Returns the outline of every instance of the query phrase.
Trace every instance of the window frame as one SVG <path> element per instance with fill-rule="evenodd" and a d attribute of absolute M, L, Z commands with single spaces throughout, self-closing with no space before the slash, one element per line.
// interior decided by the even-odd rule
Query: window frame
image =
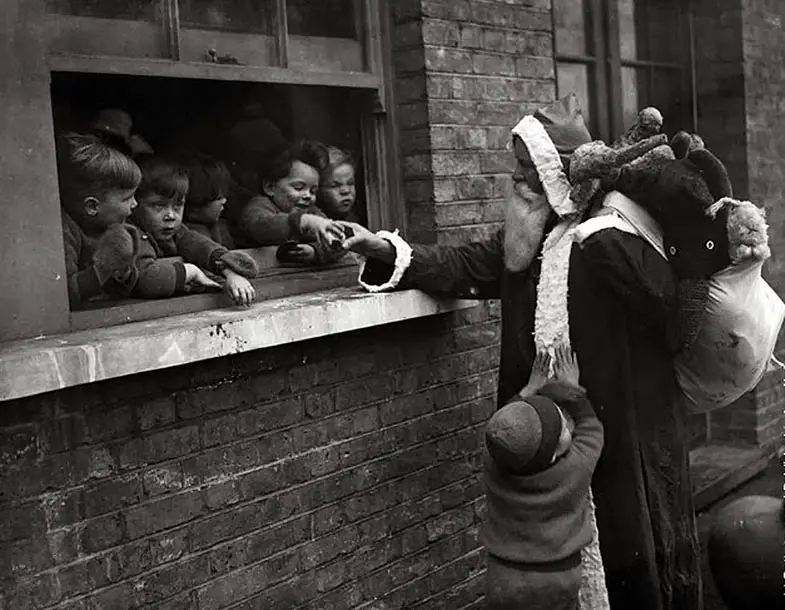
<path fill-rule="evenodd" d="M 1 245 L 0 251 L 5 260 L 22 261 L 0 272 L 0 281 L 16 289 L 0 297 L 0 305 L 6 314 L 0 317 L 0 342 L 73 332 L 78 330 L 229 306 L 221 294 L 192 295 L 132 304 L 123 303 L 98 310 L 69 310 L 56 165 L 52 102 L 49 87 L 52 72 L 149 76 L 349 88 L 361 91 L 363 111 L 359 117 L 368 225 L 373 230 L 391 226 L 404 227 L 405 216 L 402 204 L 395 111 L 393 103 L 391 9 L 386 0 L 354 0 L 359 35 L 363 36 L 364 72 L 311 70 L 287 67 L 286 0 L 277 0 L 280 30 L 278 66 L 256 66 L 127 57 L 50 53 L 46 36 L 47 11 L 43 0 L 4 0 L 0 13 L 20 26 L 3 44 L 11 67 L 0 73 L 0 82 L 23 114 L 23 124 L 13 125 L 4 133 L 3 147 L 20 146 L 36 152 L 32 166 L 12 167 L 2 175 L 36 193 L 34 207 L 36 220 L 26 216 L 25 211 L 6 205 L 0 215 L 7 225 L 20 228 L 26 237 L 35 236 L 36 256 L 26 256 L 19 239 Z M 271 271 L 266 269 L 254 282 L 260 299 L 283 297 L 356 283 L 356 267 L 344 263 L 321 268 Z M 164 0 L 167 41 L 171 57 L 179 57 L 177 0 Z"/>
<path fill-rule="evenodd" d="M 682 39 L 687 51 L 687 60 L 678 64 L 669 62 L 635 59 L 622 59 L 621 54 L 621 35 L 618 5 L 617 0 L 585 0 L 587 29 L 594 48 L 592 54 L 580 54 L 560 53 L 556 47 L 556 36 L 553 37 L 553 55 L 557 71 L 559 64 L 580 64 L 594 67 L 589 73 L 589 93 L 592 97 L 596 114 L 591 120 L 596 122 L 596 133 L 592 136 L 610 142 L 625 132 L 622 97 L 622 68 L 647 69 L 647 77 L 651 85 L 655 69 L 679 71 L 683 99 L 685 124 L 693 131 L 697 131 L 697 111 L 695 89 L 695 60 L 693 28 L 693 1 L 674 0 L 678 4 L 680 19 L 679 24 Z M 556 8 L 551 8 L 555 31 Z M 651 48 L 651 31 L 647 29 L 648 42 Z M 643 0 L 647 10 L 652 0 Z"/>

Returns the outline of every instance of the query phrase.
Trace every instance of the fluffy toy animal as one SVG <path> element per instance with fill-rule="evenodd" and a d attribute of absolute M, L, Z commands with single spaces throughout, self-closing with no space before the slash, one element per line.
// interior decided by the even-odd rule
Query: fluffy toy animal
<path fill-rule="evenodd" d="M 705 411 L 728 405 L 755 386 L 765 372 L 772 355 L 777 336 L 785 318 L 785 306 L 761 276 L 762 263 L 770 256 L 765 211 L 750 202 L 734 200 L 727 170 L 720 160 L 704 147 L 700 138 L 681 132 L 670 143 L 671 152 L 656 149 L 621 169 L 616 184 L 617 189 L 645 208 L 661 227 L 664 251 L 678 279 L 677 331 L 681 350 L 675 361 L 678 378 L 693 411 Z"/>

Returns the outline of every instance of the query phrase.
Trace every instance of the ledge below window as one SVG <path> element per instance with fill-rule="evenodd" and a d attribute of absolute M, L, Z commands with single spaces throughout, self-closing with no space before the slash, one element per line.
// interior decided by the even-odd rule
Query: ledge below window
<path fill-rule="evenodd" d="M 13 342 L 0 345 L 0 402 L 78 385 L 311 339 L 344 332 L 473 307 L 478 301 L 438 299 L 415 290 L 376 294 L 370 294 L 358 287 L 335 289 L 260 302 L 246 309 L 219 309 L 54 336 Z"/>

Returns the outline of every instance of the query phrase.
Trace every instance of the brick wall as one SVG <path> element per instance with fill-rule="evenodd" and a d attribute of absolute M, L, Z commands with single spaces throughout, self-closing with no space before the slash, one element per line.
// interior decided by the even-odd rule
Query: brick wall
<path fill-rule="evenodd" d="M 125 610 L 138 607 L 216 609 L 465 608 L 481 596 L 483 559 L 477 533 L 481 496 L 478 428 L 494 409 L 499 334 L 495 308 L 476 309 L 95 384 L 2 404 L 0 413 L 0 609 L 40 608 Z"/>
<path fill-rule="evenodd" d="M 503 221 L 503 202 L 510 192 L 514 158 L 507 148 L 511 128 L 519 117 L 556 98 L 552 53 L 552 25 L 549 0 L 508 1 L 454 0 L 424 0 L 393 3 L 397 21 L 395 58 L 401 109 L 402 147 L 410 238 L 420 242 L 462 243 L 471 238 L 489 235 Z"/>
<path fill-rule="evenodd" d="M 779 127 L 782 121 L 785 93 L 785 3 L 775 0 L 743 0 L 743 35 L 746 117 L 746 147 L 749 178 L 749 198 L 767 210 L 772 250 L 772 257 L 764 267 L 764 275 L 779 294 L 785 297 L 785 134 Z M 780 354 L 785 353 L 785 333 L 778 344 Z"/>

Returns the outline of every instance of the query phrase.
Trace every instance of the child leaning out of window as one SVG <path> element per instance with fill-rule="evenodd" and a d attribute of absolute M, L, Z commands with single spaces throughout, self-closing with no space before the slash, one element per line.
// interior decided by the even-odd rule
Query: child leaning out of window
<path fill-rule="evenodd" d="M 335 146 L 329 146 L 327 150 L 328 154 L 328 162 L 321 176 L 317 200 L 317 205 L 329 219 L 353 222 L 360 222 L 355 210 L 356 196 L 356 185 L 355 181 L 356 165 L 354 159 L 350 153 Z"/>
<path fill-rule="evenodd" d="M 270 166 L 262 171 L 262 193 L 244 201 L 230 201 L 226 209 L 236 242 L 241 247 L 285 245 L 287 261 L 305 264 L 318 264 L 328 262 L 344 254 L 340 247 L 344 239 L 344 230 L 340 224 L 327 218 L 316 205 L 316 195 L 319 184 L 319 178 L 327 163 L 327 154 L 324 146 L 314 141 L 301 141 L 280 152 Z"/>
<path fill-rule="evenodd" d="M 87 300 L 100 295 L 122 297 L 130 295 L 139 277 L 139 269 L 135 264 L 133 232 L 129 232 L 124 224 L 136 204 L 134 194 L 141 178 L 141 171 L 131 158 L 104 142 L 100 136 L 68 133 L 58 143 L 58 166 L 61 200 L 66 272 L 71 309 L 80 309 Z"/>
<path fill-rule="evenodd" d="M 258 270 L 255 261 L 244 252 L 232 251 L 209 238 L 184 226 L 182 221 L 184 205 L 189 186 L 187 171 L 173 161 L 158 157 L 149 157 L 140 162 L 142 178 L 136 193 L 138 205 L 133 211 L 132 220 L 143 232 L 142 239 L 145 249 L 155 258 L 181 256 L 184 262 L 172 262 L 170 271 L 149 279 L 137 292 L 167 296 L 184 293 L 194 288 L 220 288 L 220 284 L 209 278 L 201 269 L 225 278 L 224 289 L 236 304 L 249 305 L 255 297 L 254 289 L 248 279 L 256 276 Z"/>

